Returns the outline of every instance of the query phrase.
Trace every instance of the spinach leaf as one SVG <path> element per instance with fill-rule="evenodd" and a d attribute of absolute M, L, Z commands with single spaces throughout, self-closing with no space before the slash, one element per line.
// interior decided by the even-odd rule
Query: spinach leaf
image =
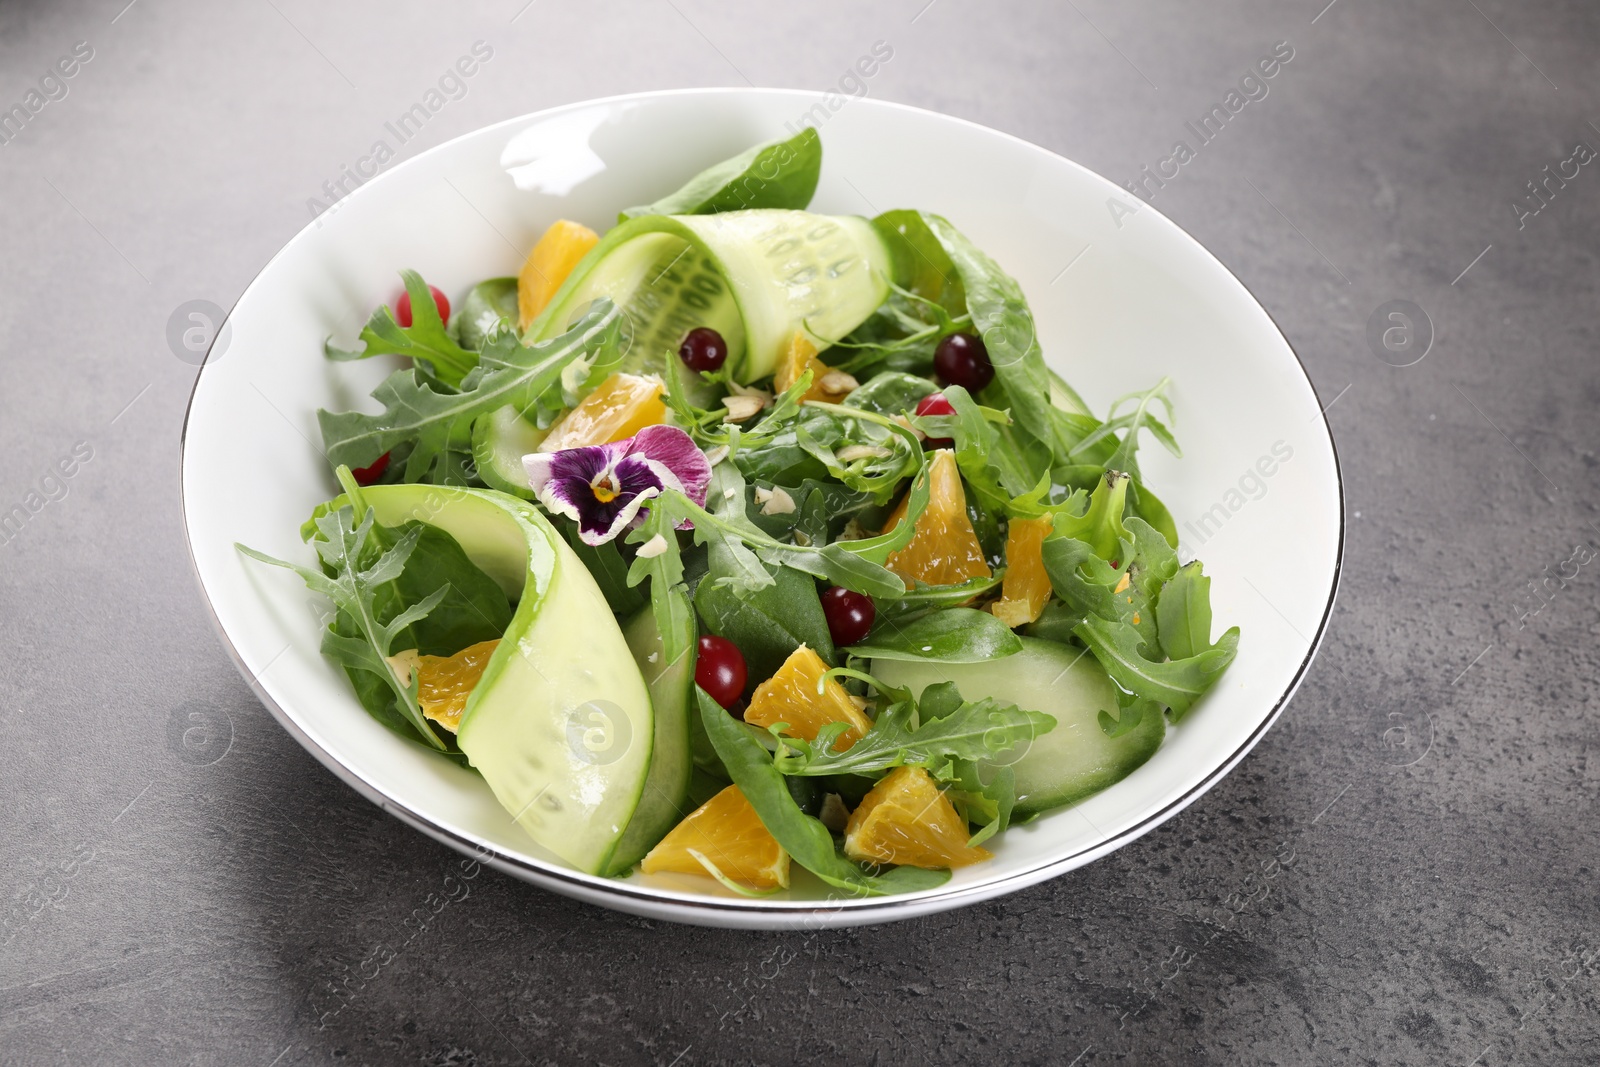
<path fill-rule="evenodd" d="M 627 584 L 629 565 L 623 558 L 617 542 L 612 541 L 593 547 L 582 540 L 575 523 L 561 523 L 567 542 L 596 581 L 612 612 L 620 616 L 629 617 L 642 607 L 646 599 L 643 591 Z"/>
<path fill-rule="evenodd" d="M 500 638 L 510 624 L 513 612 L 503 588 L 470 560 L 452 535 L 438 527 L 413 520 L 394 528 L 374 526 L 373 540 L 382 548 L 390 548 L 417 527 L 417 540 L 399 575 L 392 582 L 395 603 L 402 606 L 420 603 L 441 587 L 446 593 L 426 616 L 412 623 L 406 632 L 396 633 L 397 649 L 415 648 L 421 655 L 448 656 L 479 642 Z"/>
<path fill-rule="evenodd" d="M 401 328 L 387 306 L 379 306 L 359 335 L 365 346 L 360 350 L 347 350 L 336 347 L 330 337 L 325 344 L 325 352 L 328 358 L 338 361 L 356 360 L 384 354 L 398 354 L 426 363 L 436 378 L 448 386 L 456 388 L 477 363 L 476 355 L 455 342 L 448 333 L 429 289 L 417 271 L 405 270 L 401 274 L 412 305 L 413 326 Z"/>
<path fill-rule="evenodd" d="M 1215 647 L 1211 641 L 1212 611 L 1209 598 L 1210 578 L 1204 575 L 1202 563 L 1197 560 L 1183 567 L 1160 588 L 1156 611 L 1162 651 L 1173 660 L 1185 659 L 1206 652 Z"/>
<path fill-rule="evenodd" d="M 719 579 L 724 576 L 725 546 L 713 543 L 710 550 L 710 570 L 695 592 L 694 605 L 707 630 L 733 642 L 744 655 L 752 684 L 774 675 L 797 646 L 807 645 L 832 666 L 836 655 L 813 577 L 786 567 L 769 568 L 774 583 L 752 592 L 741 593 Z"/>
<path fill-rule="evenodd" d="M 517 279 L 513 277 L 492 278 L 480 283 L 470 291 L 449 325 L 462 347 L 474 351 L 481 350 L 492 335 L 500 329 L 515 329 L 518 314 Z"/>
<path fill-rule="evenodd" d="M 965 582 L 952 585 L 928 585 L 920 582 L 897 598 L 877 600 L 875 604 L 878 619 L 882 622 L 897 621 L 925 613 L 933 609 L 961 606 L 999 586 L 1003 580 L 1003 571 L 987 577 L 976 577 Z"/>
<path fill-rule="evenodd" d="M 990 761 L 1022 742 L 1029 742 L 1054 728 L 1057 720 L 1047 714 L 998 703 L 992 697 L 965 703 L 941 716 L 919 717 L 917 702 L 908 699 L 892 704 L 880 713 L 872 729 L 845 751 L 834 751 L 834 741 L 850 727 L 845 723 L 833 723 L 822 728 L 811 742 L 778 734 L 779 747 L 773 762 L 782 774 L 814 776 L 836 774 L 878 775 L 907 763 L 923 765 L 938 778 L 949 774 L 951 760 Z"/>
<path fill-rule="evenodd" d="M 815 129 L 807 127 L 792 137 L 759 145 L 702 171 L 674 193 L 651 204 L 623 210 L 619 222 L 644 215 L 694 215 L 763 208 L 804 209 L 809 205 L 818 183 L 822 161 L 822 143 Z"/>
<path fill-rule="evenodd" d="M 315 523 L 320 536 L 312 542 L 327 573 L 271 557 L 239 544 L 234 547 L 252 559 L 296 572 L 314 592 L 327 596 L 347 619 L 347 633 L 331 627 L 323 635 L 321 652 L 345 668 L 368 672 L 385 680 L 416 736 L 438 751 L 447 747 L 423 715 L 417 700 L 417 679 L 403 686 L 386 658 L 400 650 L 395 647 L 395 638 L 434 609 L 449 592 L 443 585 L 423 600 L 396 610 L 391 598 L 386 606 L 379 603 L 380 591 L 399 578 L 422 533 L 417 525 L 400 534 L 391 546 L 377 551 L 372 542 L 376 514 L 369 508 L 358 525 L 353 507 L 347 506 L 320 516 Z"/>
<path fill-rule="evenodd" d="M 1064 644 L 1071 644 L 1073 640 L 1072 628 L 1082 621 L 1087 612 L 1075 609 L 1060 600 L 1052 600 L 1045 605 L 1037 619 L 1023 628 L 1022 633 L 1026 636 L 1049 640 Z"/>
<path fill-rule="evenodd" d="M 1174 722 L 1180 719 L 1232 661 L 1236 655 L 1239 633 L 1238 627 L 1231 628 L 1208 650 L 1187 658 L 1162 662 L 1153 661 L 1144 654 L 1145 642 L 1138 630 L 1130 623 L 1091 616 L 1074 628 L 1074 632 L 1118 684 L 1137 696 L 1147 698 L 1169 708 Z"/>
<path fill-rule="evenodd" d="M 932 871 L 902 866 L 873 876 L 836 851 L 832 836 L 820 821 L 803 813 L 787 788 L 785 776 L 778 771 L 764 746 L 698 686 L 696 693 L 704 729 L 722 763 L 767 828 L 794 861 L 834 887 L 856 895 L 878 895 L 925 890 L 939 886 L 949 879 L 949 871 Z"/>
<path fill-rule="evenodd" d="M 895 371 L 885 371 L 870 378 L 853 391 L 841 402 L 842 406 L 875 412 L 883 415 L 912 414 L 919 401 L 937 391 L 938 387 L 926 377 Z"/>
<path fill-rule="evenodd" d="M 510 403 L 524 412 L 547 400 L 544 394 L 560 384 L 563 394 L 579 387 L 586 372 L 597 363 L 619 360 L 618 337 L 622 317 L 608 300 L 600 300 L 566 333 L 531 347 L 523 347 L 511 332 L 497 334 L 483 351 L 477 368 L 461 382 L 460 392 L 438 393 L 414 370 L 395 371 L 372 394 L 385 408 L 381 414 L 317 412 L 328 460 L 335 465 L 365 466 L 398 446 L 409 445 L 403 478 L 409 482 L 426 481 L 453 452 L 470 451 L 472 420 Z M 430 296 L 422 303 L 432 308 Z"/>
<path fill-rule="evenodd" d="M 915 210 L 897 209 L 880 214 L 871 221 L 889 249 L 894 277 L 903 281 L 912 295 L 940 306 L 949 317 L 963 316 L 969 306 L 963 280 L 945 246 L 929 227 L 927 217 Z"/>
<path fill-rule="evenodd" d="M 1021 640 L 1003 622 L 990 613 L 963 607 L 952 607 L 933 611 L 904 623 L 886 620 L 860 643 L 848 649 L 850 655 L 865 658 L 956 663 L 976 663 L 1011 655 L 1022 650 Z"/>
<path fill-rule="evenodd" d="M 935 214 L 918 212 L 923 223 L 946 254 L 962 284 L 972 327 L 983 341 L 1004 396 L 1019 426 L 1038 441 L 1048 445 L 1054 441 L 1054 419 L 1050 402 L 1052 378 L 1045 366 L 1032 313 L 1018 283 L 946 220 Z"/>

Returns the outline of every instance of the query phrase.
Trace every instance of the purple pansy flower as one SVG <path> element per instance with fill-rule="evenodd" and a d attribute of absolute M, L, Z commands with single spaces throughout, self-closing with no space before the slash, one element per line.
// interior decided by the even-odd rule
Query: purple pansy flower
<path fill-rule="evenodd" d="M 676 490 L 703 507 L 712 470 L 706 456 L 683 430 L 667 425 L 646 426 L 632 438 L 600 446 L 585 446 L 548 453 L 535 453 L 522 457 L 531 487 L 546 510 L 578 521 L 581 540 L 590 545 L 603 544 L 639 521 L 641 508 L 665 490 Z"/>

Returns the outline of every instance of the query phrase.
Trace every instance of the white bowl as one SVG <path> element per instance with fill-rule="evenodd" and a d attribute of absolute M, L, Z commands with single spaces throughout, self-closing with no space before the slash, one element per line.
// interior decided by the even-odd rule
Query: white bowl
<path fill-rule="evenodd" d="M 182 459 L 182 503 L 194 568 L 231 654 L 262 701 L 297 740 L 360 793 L 424 833 L 506 872 L 572 897 L 651 917 L 717 926 L 779 928 L 852 925 L 922 915 L 984 900 L 1064 873 L 1112 851 L 1179 813 L 1229 771 L 1265 733 L 1304 675 L 1332 610 L 1343 545 L 1342 492 L 1334 444 L 1307 374 L 1267 313 L 1224 266 L 1176 225 L 1104 178 L 1032 144 L 952 117 L 860 98 L 831 113 L 820 94 L 759 90 L 692 90 L 613 97 L 506 121 L 439 146 L 370 181 L 292 239 L 249 286 L 229 316 L 231 338 L 209 354 L 189 405 Z M 1140 455 L 1147 479 L 1177 517 L 1185 555 L 1206 560 L 1218 627 L 1242 626 L 1239 658 L 1144 767 L 1103 793 L 1001 835 L 992 861 L 960 870 L 940 889 L 899 897 L 831 900 L 801 884 L 778 898 L 742 899 L 704 878 L 657 876 L 611 880 L 578 873 L 539 848 L 514 825 L 479 777 L 394 736 L 363 712 L 341 672 L 317 652 L 324 607 L 293 574 L 245 561 L 233 543 L 311 563 L 297 530 L 314 505 L 337 492 L 318 443 L 315 409 L 372 406 L 366 395 L 393 363 L 330 364 L 320 350 L 329 333 L 350 341 L 374 306 L 399 292 L 398 269 L 411 266 L 457 301 L 476 280 L 515 273 L 526 250 L 553 219 L 567 216 L 604 231 L 621 207 L 655 199 L 707 164 L 796 127 L 804 118 L 821 123 L 826 158 L 814 210 L 865 215 L 908 206 L 942 213 L 1019 280 L 1032 303 L 1046 356 L 1102 415 L 1113 399 L 1170 375 L 1181 461 L 1148 440 Z"/>

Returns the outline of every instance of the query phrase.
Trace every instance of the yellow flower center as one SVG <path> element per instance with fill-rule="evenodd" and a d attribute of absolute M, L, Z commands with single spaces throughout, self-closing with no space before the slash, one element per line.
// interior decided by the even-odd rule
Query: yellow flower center
<path fill-rule="evenodd" d="M 621 488 L 614 474 L 607 472 L 599 477 L 595 482 L 591 483 L 591 489 L 597 501 L 601 503 L 608 503 L 614 500 L 621 493 Z"/>

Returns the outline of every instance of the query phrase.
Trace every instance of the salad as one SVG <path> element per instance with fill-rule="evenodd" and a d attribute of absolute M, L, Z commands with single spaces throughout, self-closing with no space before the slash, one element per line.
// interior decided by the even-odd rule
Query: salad
<path fill-rule="evenodd" d="M 811 129 L 723 161 L 656 203 L 626 209 L 604 235 L 570 219 L 550 224 L 516 277 L 489 278 L 452 302 L 409 270 L 395 308 L 378 307 L 352 350 L 327 344 L 330 359 L 405 358 L 372 394 L 378 410 L 317 413 L 341 494 L 318 507 L 302 529 L 317 565 L 285 563 L 239 545 L 247 557 L 294 570 L 336 607 L 321 650 L 344 670 L 365 711 L 394 732 L 478 773 L 514 821 L 543 849 L 583 872 L 624 878 L 636 870 L 714 880 L 741 894 L 770 894 L 808 876 L 843 894 L 924 890 L 981 861 L 1006 828 L 1109 787 L 1143 764 L 1236 655 L 1237 627 L 1213 641 L 1208 579 L 1197 561 L 1180 564 L 1173 518 L 1141 477 L 1136 451 L 1146 434 L 1177 454 L 1165 381 L 1117 401 L 1103 420 L 1045 362 L 1020 285 L 941 216 L 908 208 L 868 219 L 808 212 L 823 161 L 820 137 Z"/>

